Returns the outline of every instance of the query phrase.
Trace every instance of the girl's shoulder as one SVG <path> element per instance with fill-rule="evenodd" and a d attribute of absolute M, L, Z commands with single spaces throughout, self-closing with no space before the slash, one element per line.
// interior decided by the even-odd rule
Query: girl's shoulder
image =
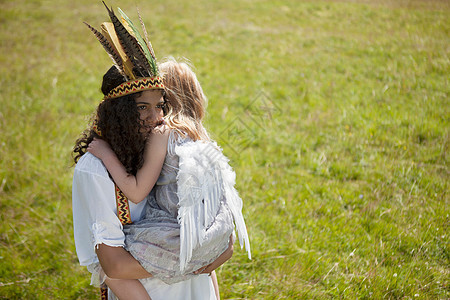
<path fill-rule="evenodd" d="M 175 147 L 179 146 L 187 142 L 192 141 L 188 134 L 178 129 L 169 128 L 168 138 L 167 145 L 168 154 L 171 155 L 175 155 Z"/>

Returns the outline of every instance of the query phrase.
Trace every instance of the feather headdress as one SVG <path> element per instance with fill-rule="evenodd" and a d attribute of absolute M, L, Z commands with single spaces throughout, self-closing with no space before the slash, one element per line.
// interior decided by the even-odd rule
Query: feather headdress
<path fill-rule="evenodd" d="M 123 77 L 125 82 L 111 90 L 103 99 L 111 99 L 146 90 L 157 89 L 164 89 L 163 80 L 159 75 L 159 71 L 156 62 L 156 58 L 151 44 L 148 39 L 147 32 L 139 14 L 139 17 L 145 37 L 144 39 L 132 22 L 120 8 L 118 9 L 122 17 L 122 21 L 116 16 L 112 8 L 108 8 L 104 1 L 102 1 L 108 12 L 111 22 L 105 22 L 101 24 L 101 32 L 85 22 L 88 27 L 94 34 L 113 61 L 115 66 Z"/>

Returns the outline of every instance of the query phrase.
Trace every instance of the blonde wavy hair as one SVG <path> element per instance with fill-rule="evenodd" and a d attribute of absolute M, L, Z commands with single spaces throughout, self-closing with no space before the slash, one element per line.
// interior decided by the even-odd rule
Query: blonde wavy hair
<path fill-rule="evenodd" d="M 207 99 L 198 80 L 196 75 L 187 62 L 178 62 L 173 58 L 169 58 L 158 66 L 163 78 L 166 93 L 165 97 L 168 105 L 168 109 L 165 117 L 165 121 L 169 128 L 175 129 L 182 134 L 187 134 L 193 140 L 209 140 L 208 134 L 203 126 L 202 121 L 206 113 Z"/>

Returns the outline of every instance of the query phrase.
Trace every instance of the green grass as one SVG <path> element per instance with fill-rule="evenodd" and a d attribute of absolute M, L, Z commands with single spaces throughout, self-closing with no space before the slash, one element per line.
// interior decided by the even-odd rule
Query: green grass
<path fill-rule="evenodd" d="M 147 25 L 157 56 L 188 57 L 195 66 L 198 76 L 209 99 L 207 125 L 212 135 L 223 147 L 237 173 L 237 187 L 244 201 L 244 214 L 250 234 L 253 259 L 248 261 L 244 252 L 237 248 L 232 259 L 218 270 L 222 299 L 381 299 L 446 299 L 450 297 L 449 269 L 449 84 L 450 6 L 448 1 L 403 0 L 353 1 L 170 1 L 137 2 Z M 101 98 L 99 90 L 101 77 L 111 62 L 82 21 L 98 26 L 107 16 L 100 1 L 4 1 L 0 2 L 0 85 L 0 299 L 98 299 L 98 291 L 90 286 L 88 272 L 78 265 L 73 240 L 71 201 L 71 148 Z M 132 19 L 136 18 L 135 1 L 115 1 L 108 4 L 121 7 Z"/>

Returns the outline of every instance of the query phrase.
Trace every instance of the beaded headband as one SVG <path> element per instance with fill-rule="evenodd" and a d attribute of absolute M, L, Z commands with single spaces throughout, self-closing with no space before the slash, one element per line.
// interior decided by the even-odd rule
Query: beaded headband
<path fill-rule="evenodd" d="M 112 99 L 131 94 L 147 90 L 164 89 L 162 77 L 160 77 L 155 55 L 143 22 L 138 10 L 139 19 L 144 35 L 144 39 L 132 22 L 123 11 L 119 7 L 118 9 L 122 17 L 122 22 L 117 17 L 111 7 L 111 9 L 102 1 L 108 12 L 111 22 L 105 22 L 101 24 L 101 32 L 97 30 L 85 22 L 88 27 L 95 35 L 113 61 L 115 66 L 123 77 L 124 82 L 113 89 L 104 97 L 104 100 Z"/>

